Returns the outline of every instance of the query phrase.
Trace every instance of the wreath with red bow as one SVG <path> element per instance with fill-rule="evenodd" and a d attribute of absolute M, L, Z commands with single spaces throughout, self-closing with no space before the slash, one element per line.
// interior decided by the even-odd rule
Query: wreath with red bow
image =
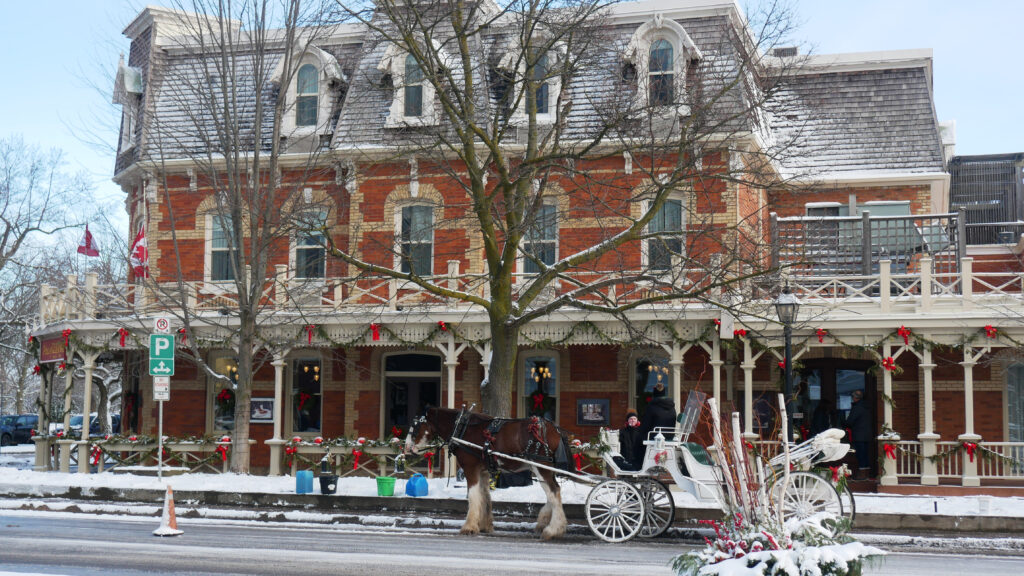
<path fill-rule="evenodd" d="M 235 403 L 235 395 L 233 391 L 227 388 L 224 388 L 218 394 L 215 400 L 218 411 L 225 414 L 233 414 Z"/>

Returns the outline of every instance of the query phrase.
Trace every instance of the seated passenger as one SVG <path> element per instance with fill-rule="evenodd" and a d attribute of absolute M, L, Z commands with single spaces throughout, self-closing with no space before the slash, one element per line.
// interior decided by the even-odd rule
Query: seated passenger
<path fill-rule="evenodd" d="M 620 469 L 630 471 L 635 471 L 639 470 L 643 462 L 645 446 L 642 444 L 643 438 L 640 432 L 640 423 L 635 409 L 629 409 L 626 413 L 626 422 L 624 426 L 619 432 L 620 456 L 614 456 L 613 459 Z"/>

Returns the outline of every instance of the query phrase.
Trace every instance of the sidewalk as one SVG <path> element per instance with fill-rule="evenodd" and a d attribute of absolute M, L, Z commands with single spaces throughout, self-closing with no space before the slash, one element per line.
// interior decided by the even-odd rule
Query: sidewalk
<path fill-rule="evenodd" d="M 11 447 L 5 447 L 0 458 L 0 497 L 32 501 L 43 498 L 130 504 L 153 504 L 161 502 L 167 485 L 173 486 L 177 503 L 193 506 L 257 511 L 275 515 L 289 511 L 306 511 L 330 514 L 375 513 L 460 518 L 466 513 L 466 491 L 464 485 L 442 478 L 430 479 L 428 496 L 416 498 L 404 496 L 404 479 L 397 480 L 394 497 L 378 497 L 375 479 L 362 477 L 340 479 L 336 495 L 322 495 L 315 480 L 313 494 L 295 494 L 295 479 L 288 476 L 273 477 L 226 474 L 194 474 L 166 477 L 162 481 L 153 476 L 106 472 L 101 474 L 66 474 L 18 469 L 11 466 Z M 856 499 L 857 513 L 854 528 L 856 532 L 873 531 L 907 534 L 936 534 L 1024 536 L 1024 498 L 973 496 L 942 497 L 884 494 L 857 494 Z M 494 516 L 507 521 L 532 522 L 544 502 L 544 493 L 538 485 L 492 491 Z M 691 495 L 673 491 L 677 509 L 675 523 L 679 528 L 696 527 L 698 520 L 720 518 L 721 511 L 700 505 Z M 584 504 L 591 487 L 587 485 L 565 482 L 562 486 L 562 497 L 568 520 L 585 524 Z"/>

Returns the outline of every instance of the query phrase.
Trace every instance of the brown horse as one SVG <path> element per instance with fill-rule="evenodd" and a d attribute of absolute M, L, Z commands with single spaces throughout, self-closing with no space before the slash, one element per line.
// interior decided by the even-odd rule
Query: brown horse
<path fill-rule="evenodd" d="M 559 429 L 552 422 L 535 418 L 521 419 L 497 419 L 487 415 L 451 409 L 428 407 L 407 436 L 406 452 L 421 453 L 440 442 L 447 446 L 464 472 L 467 480 L 468 513 L 460 533 L 471 534 L 493 531 L 493 519 L 490 495 L 491 471 L 519 472 L 531 469 L 534 476 L 540 479 L 546 495 L 547 501 L 538 514 L 536 529 L 546 539 L 562 537 L 566 529 L 566 521 L 555 473 L 547 469 L 490 454 L 496 452 L 568 470 L 568 446 Z M 460 443 L 460 438 L 481 448 L 470 447 Z"/>

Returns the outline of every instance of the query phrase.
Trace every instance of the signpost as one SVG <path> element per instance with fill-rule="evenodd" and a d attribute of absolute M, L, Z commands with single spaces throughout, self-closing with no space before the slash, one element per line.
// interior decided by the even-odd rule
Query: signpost
<path fill-rule="evenodd" d="M 153 380 L 153 399 L 158 402 L 158 479 L 162 479 L 163 449 L 163 403 L 170 397 L 170 376 L 174 376 L 174 336 L 170 334 L 170 322 L 168 318 L 160 317 L 155 320 L 154 328 L 156 333 L 150 335 L 149 373 Z"/>

